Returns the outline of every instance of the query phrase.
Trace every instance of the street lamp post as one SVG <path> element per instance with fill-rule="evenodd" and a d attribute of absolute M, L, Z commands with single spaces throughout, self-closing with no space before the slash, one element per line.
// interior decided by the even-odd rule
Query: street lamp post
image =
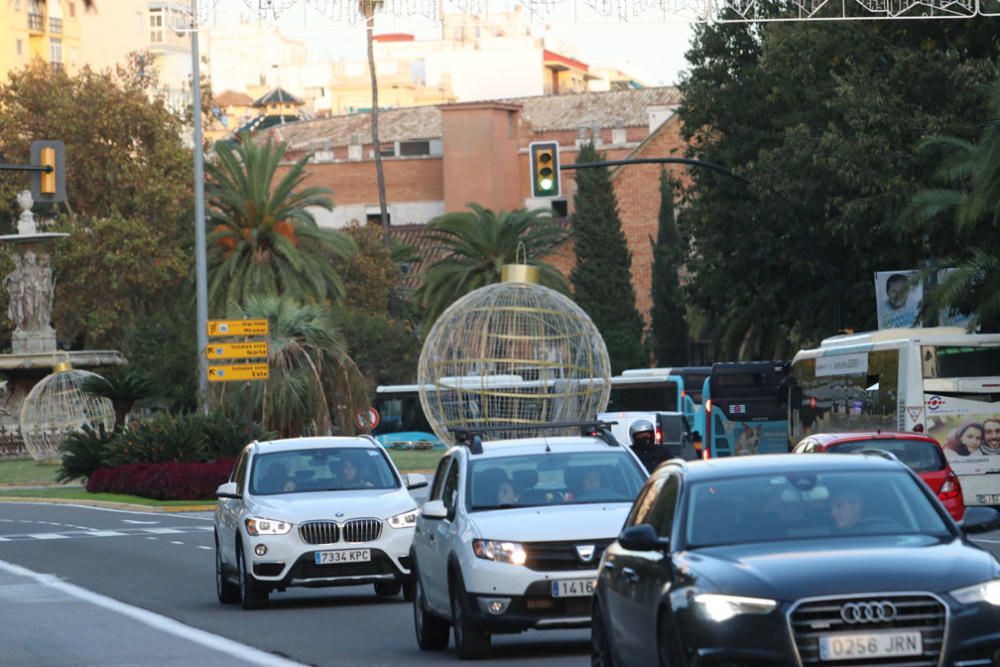
<path fill-rule="evenodd" d="M 199 33 L 196 23 L 197 19 L 197 0 L 191 0 L 191 12 L 192 28 L 191 32 L 193 116 L 195 225 L 196 314 L 198 367 L 198 404 L 200 409 L 207 414 L 208 398 L 207 359 L 205 352 L 208 344 L 207 329 L 208 310 L 207 299 L 207 268 L 206 251 L 203 150 L 201 104 Z"/>

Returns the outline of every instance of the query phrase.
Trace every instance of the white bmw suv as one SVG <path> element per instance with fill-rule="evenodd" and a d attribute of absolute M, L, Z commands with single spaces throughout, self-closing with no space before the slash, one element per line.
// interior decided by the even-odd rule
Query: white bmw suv
<path fill-rule="evenodd" d="M 604 437 L 593 436 L 528 438 L 483 443 L 473 436 L 469 445 L 452 447 L 438 465 L 429 497 L 418 518 L 413 545 L 414 622 L 418 646 L 424 650 L 442 650 L 449 644 L 449 628 L 453 628 L 456 649 L 460 658 L 479 658 L 489 652 L 492 633 L 514 633 L 529 629 L 584 627 L 589 626 L 591 598 L 603 550 L 617 537 L 647 473 L 634 454 L 605 432 Z"/>
<path fill-rule="evenodd" d="M 401 475 L 380 445 L 368 436 L 356 437 L 310 437 L 251 443 L 241 452 L 229 481 L 218 488 L 218 503 L 215 515 L 216 578 L 218 599 L 223 603 L 240 602 L 245 610 L 266 607 L 270 592 L 296 586 L 314 587 L 374 584 L 377 595 L 397 595 L 404 586 L 408 595 L 411 566 L 409 555 L 418 509 L 408 490 L 428 485 L 420 474 Z"/>

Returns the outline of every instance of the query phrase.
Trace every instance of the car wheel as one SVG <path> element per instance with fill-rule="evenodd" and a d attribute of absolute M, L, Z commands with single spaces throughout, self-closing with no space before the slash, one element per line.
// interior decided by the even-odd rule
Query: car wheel
<path fill-rule="evenodd" d="M 657 625 L 657 635 L 658 661 L 659 667 L 677 667 L 684 664 L 679 652 L 679 648 L 675 641 L 675 636 L 666 613 L 661 613 Z"/>
<path fill-rule="evenodd" d="M 374 583 L 374 589 L 376 594 L 381 597 L 389 597 L 397 595 L 400 593 L 402 587 L 400 583 L 395 581 L 390 582 L 378 582 Z"/>
<path fill-rule="evenodd" d="M 415 594 L 414 583 L 412 579 L 406 581 L 402 583 L 402 588 L 403 596 L 405 601 L 412 602 L 415 598 Z"/>
<path fill-rule="evenodd" d="M 488 653 L 491 645 L 491 638 L 489 634 L 471 626 L 468 613 L 463 602 L 464 594 L 464 587 L 461 581 L 461 575 L 456 574 L 452 581 L 451 590 L 451 605 L 456 651 L 460 659 L 464 660 L 484 658 Z"/>
<path fill-rule="evenodd" d="M 413 597 L 414 625 L 418 646 L 425 651 L 446 649 L 448 645 L 450 628 L 446 622 L 427 611 L 424 602 L 423 590 L 418 578 L 414 574 L 413 589 Z"/>
<path fill-rule="evenodd" d="M 237 558 L 239 581 L 239 588 L 240 602 L 243 609 L 250 610 L 260 609 L 267 606 L 269 594 L 269 590 L 254 580 L 252 575 L 246 568 L 242 545 L 237 544 Z"/>
<path fill-rule="evenodd" d="M 591 663 L 592 667 L 613 667 L 613 661 L 611 655 L 609 642 L 601 609 L 599 604 L 595 602 L 592 611 L 591 638 Z"/>
<path fill-rule="evenodd" d="M 217 596 L 220 603 L 227 604 L 237 603 L 240 599 L 240 586 L 229 581 L 226 575 L 217 538 L 215 539 L 215 565 Z"/>

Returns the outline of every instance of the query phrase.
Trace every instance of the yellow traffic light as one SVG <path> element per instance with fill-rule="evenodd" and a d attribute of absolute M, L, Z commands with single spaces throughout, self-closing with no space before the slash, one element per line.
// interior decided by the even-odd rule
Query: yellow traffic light
<path fill-rule="evenodd" d="M 57 189 L 56 168 L 56 152 L 54 148 L 50 147 L 41 148 L 40 157 L 40 166 L 45 167 L 46 171 L 41 172 L 40 189 L 41 193 L 45 195 L 54 195 Z"/>
<path fill-rule="evenodd" d="M 557 197 L 560 193 L 559 167 L 558 156 L 558 142 L 534 142 L 529 145 L 531 168 L 531 176 L 532 196 L 537 198 L 542 197 Z"/>

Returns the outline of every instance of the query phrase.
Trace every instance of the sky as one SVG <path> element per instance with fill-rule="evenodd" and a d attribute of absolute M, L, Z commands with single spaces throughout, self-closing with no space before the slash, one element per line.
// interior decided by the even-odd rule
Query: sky
<path fill-rule="evenodd" d="M 678 17 L 671 17 L 661 10 L 635 10 L 661 0 L 588 0 L 545 0 L 545 4 L 534 4 L 535 11 L 526 10 L 533 32 L 540 35 L 548 25 L 551 35 L 569 45 L 574 52 L 570 54 L 592 66 L 617 67 L 649 85 L 672 85 L 686 66 L 685 57 L 693 25 Z M 365 57 L 365 42 L 363 24 L 356 22 L 356 0 L 198 0 L 206 18 L 211 8 L 214 18 L 205 19 L 217 27 L 244 14 L 256 18 L 259 4 L 270 2 L 279 12 L 277 18 L 271 12 L 266 19 L 288 36 L 308 43 L 312 52 L 333 58 L 344 57 Z M 457 13 L 460 5 L 485 7 L 490 14 L 509 10 L 513 0 L 386 0 L 391 10 L 376 18 L 376 32 L 411 32 L 418 38 L 433 39 L 441 35 L 438 23 L 424 14 Z M 613 14 L 607 17 L 592 9 L 601 2 Z M 630 22 L 621 22 L 616 15 L 624 9 Z M 345 17 L 339 21 L 331 19 L 331 15 Z M 412 16 L 400 16 L 405 12 L 411 12 Z"/>

